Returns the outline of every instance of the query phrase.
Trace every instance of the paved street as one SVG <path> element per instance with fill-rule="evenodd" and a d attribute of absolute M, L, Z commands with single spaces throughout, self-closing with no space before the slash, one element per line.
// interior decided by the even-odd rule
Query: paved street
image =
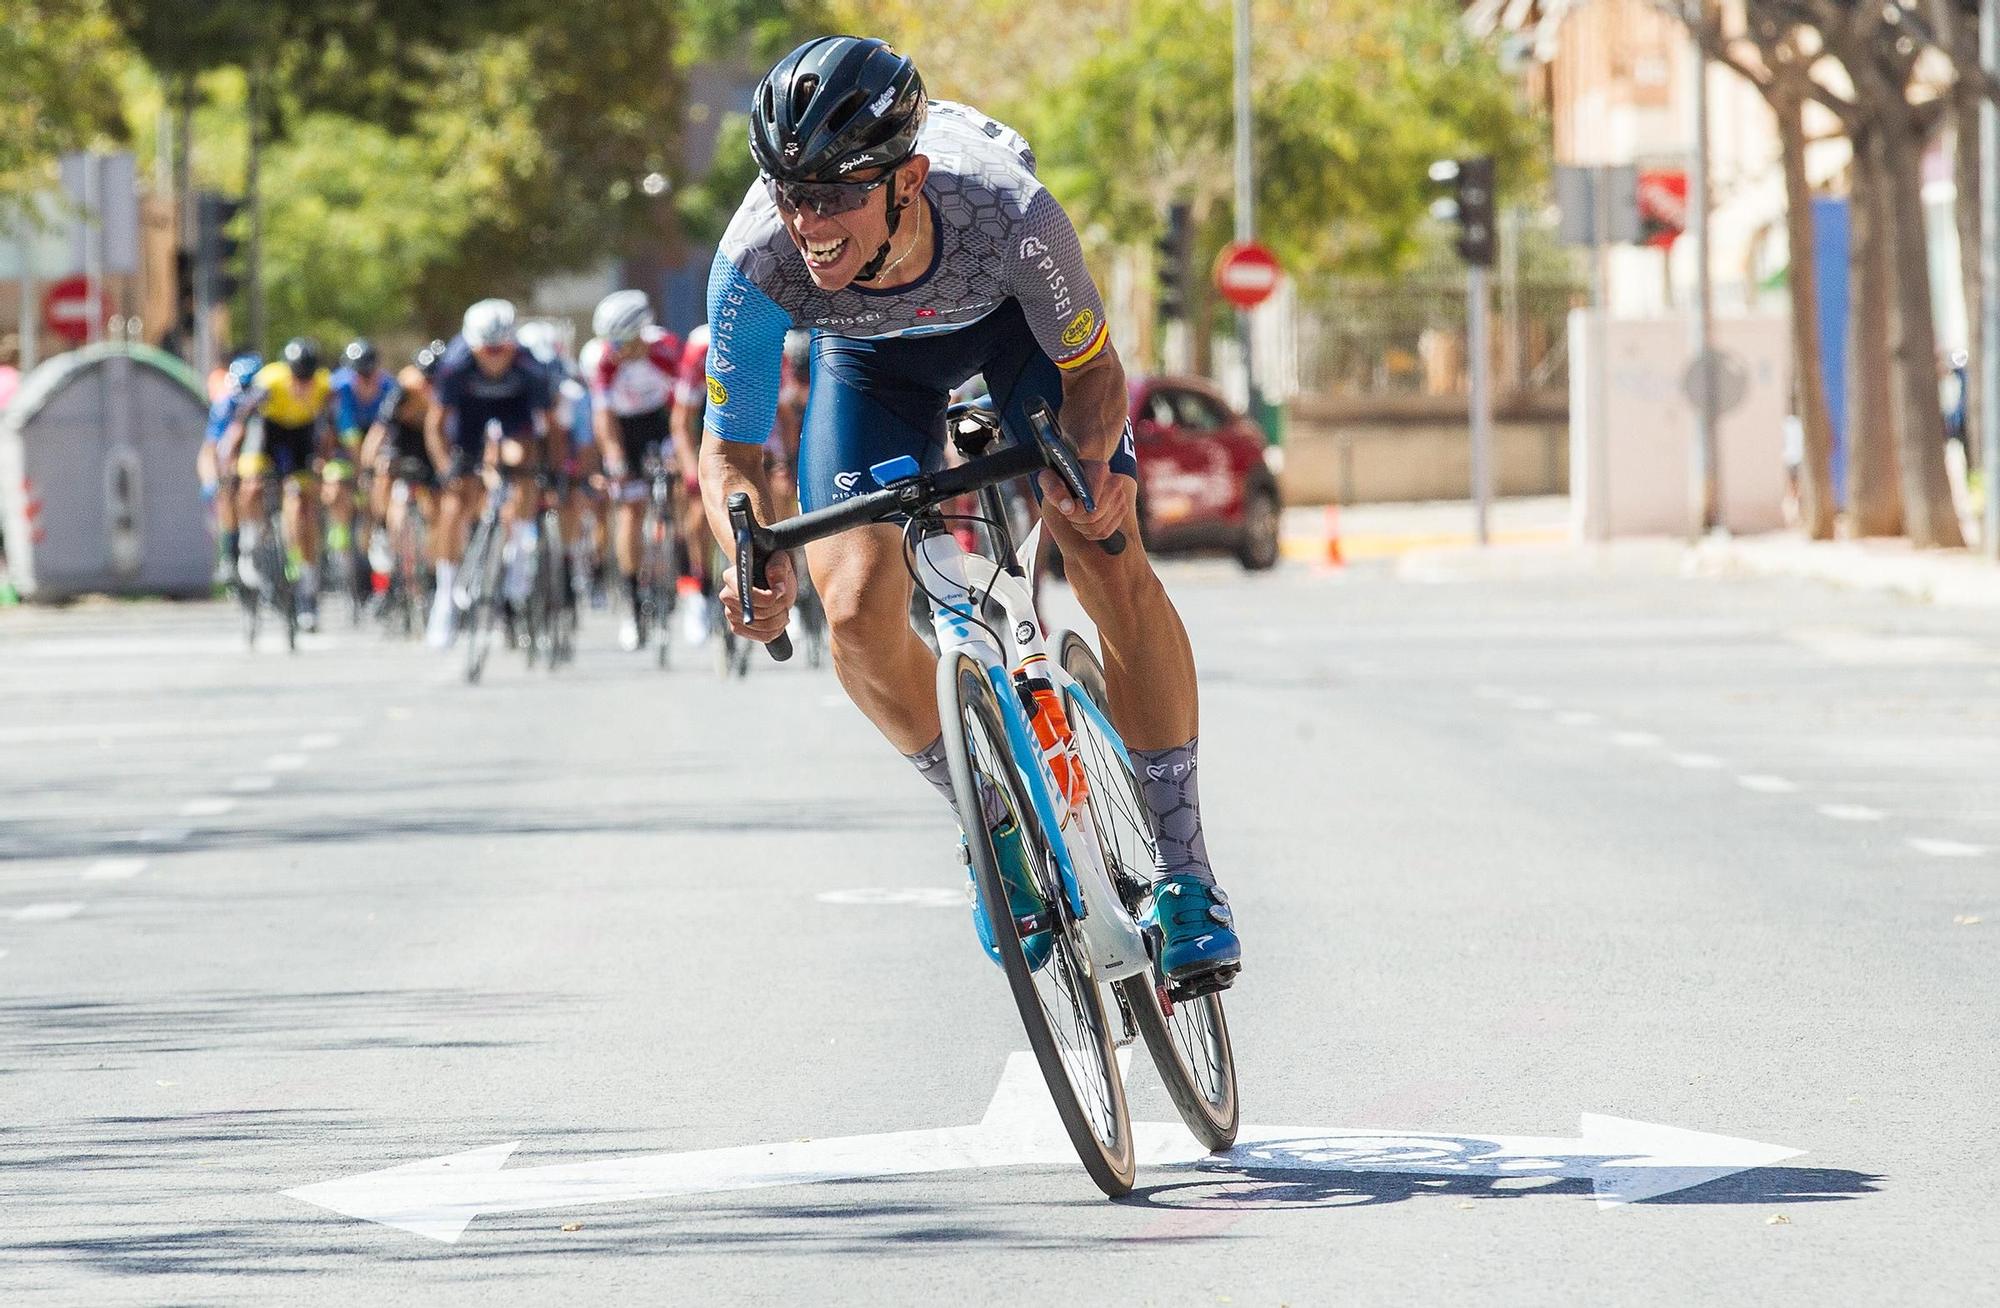
<path fill-rule="evenodd" d="M 551 678 L 501 658 L 478 689 L 458 684 L 456 662 L 338 629 L 296 655 L 245 652 L 227 606 L 122 604 L 0 613 L 0 1302 L 77 1305 L 708 1303 L 1511 1304 L 1981 1302 L 2000 1288 L 2000 1149 L 1989 1121 L 2000 1076 L 2000 612 L 1938 609 L 1781 579 L 1683 579 L 1670 571 L 1424 584 L 1292 564 L 1264 579 L 1206 560 L 1167 567 L 1202 663 L 1208 840 L 1238 907 L 1248 963 L 1229 1001 L 1247 1123 L 1373 1132 L 1316 1159 L 1257 1149 L 1196 1166 L 1144 1166 L 1130 1200 L 1105 1202 L 1078 1165 L 1026 1151 L 1016 1163 L 957 1168 L 904 1135 L 1035 1109 L 1002 1074 L 1024 1042 L 1005 985 L 972 940 L 947 811 L 845 701 L 830 673 L 768 664 L 729 685 L 688 652 L 672 673 L 616 652 L 600 615 L 575 666 Z M 621 1159 L 867 1136 L 853 1152 L 912 1159 L 904 1174 L 588 1202 Z M 1588 1166 L 1541 1153 L 1592 1153 L 1590 1114 L 1802 1152 L 1714 1179 L 1622 1205 Z M 540 1168 L 556 1199 L 494 1203 L 460 1229 L 421 1231 L 345 1214 L 320 1186 L 399 1166 L 448 1188 Z M 1175 1120 L 1141 1047 L 1130 1078 L 1134 1121 Z M 1501 1137 L 1541 1138 L 1500 1176 L 1467 1162 Z M 713 1179 L 738 1155 L 671 1164 Z"/>

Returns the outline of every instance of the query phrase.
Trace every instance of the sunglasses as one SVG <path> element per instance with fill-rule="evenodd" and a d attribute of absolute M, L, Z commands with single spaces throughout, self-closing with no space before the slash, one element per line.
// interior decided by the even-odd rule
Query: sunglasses
<path fill-rule="evenodd" d="M 793 217 L 801 208 L 808 208 L 821 217 L 834 217 L 859 210 L 866 203 L 868 195 L 894 178 L 893 170 L 872 181 L 829 183 L 784 182 L 765 174 L 762 179 L 767 192 L 783 215 Z"/>

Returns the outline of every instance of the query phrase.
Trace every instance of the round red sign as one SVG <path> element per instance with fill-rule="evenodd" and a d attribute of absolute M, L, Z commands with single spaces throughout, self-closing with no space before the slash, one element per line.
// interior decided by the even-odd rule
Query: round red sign
<path fill-rule="evenodd" d="M 93 303 L 87 278 L 79 274 L 50 283 L 42 296 L 43 323 L 48 331 L 74 344 L 82 344 L 91 337 L 93 325 L 93 309 L 96 334 L 103 334 L 110 315 L 109 298 L 101 285 Z"/>
<path fill-rule="evenodd" d="M 1275 256 L 1266 248 L 1255 242 L 1235 242 L 1224 247 L 1217 258 L 1214 270 L 1214 282 L 1219 294 L 1238 308 L 1251 309 L 1267 300 L 1275 291 L 1282 276 L 1282 270 Z"/>

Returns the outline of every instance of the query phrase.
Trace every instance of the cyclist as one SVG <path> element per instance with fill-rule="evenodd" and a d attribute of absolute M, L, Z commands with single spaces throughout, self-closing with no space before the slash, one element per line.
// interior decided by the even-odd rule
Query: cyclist
<path fill-rule="evenodd" d="M 393 484 L 401 473 L 425 521 L 436 521 L 436 490 L 440 474 L 425 445 L 424 430 L 431 403 L 431 387 L 426 367 L 435 368 L 436 359 L 424 350 L 385 388 L 377 414 L 358 453 L 361 465 L 372 471 L 368 514 L 383 529 L 374 539 L 386 548 L 375 550 L 371 561 L 375 571 L 387 575 L 393 563 L 385 543 L 399 532 L 405 507 L 393 497 Z M 434 563 L 437 547 L 433 541 L 432 550 Z"/>
<path fill-rule="evenodd" d="M 332 452 L 332 388 L 330 373 L 321 365 L 318 345 L 300 336 L 286 343 L 281 358 L 257 371 L 224 438 L 226 454 L 235 456 L 240 482 L 237 505 L 240 524 L 238 570 L 244 584 L 256 590 L 264 584 L 256 569 L 255 554 L 262 518 L 263 477 L 275 474 L 287 483 L 282 515 L 288 551 L 300 560 L 298 584 L 299 626 L 306 631 L 316 629 L 320 535 L 315 492 L 317 463 Z"/>
<path fill-rule="evenodd" d="M 1069 580 L 1100 631 L 1110 682 L 1110 713 L 1129 747 L 1159 846 L 1155 900 L 1168 974 L 1186 987 L 1219 988 L 1233 980 L 1241 958 L 1231 912 L 1207 859 L 1197 794 L 1197 687 L 1186 633 L 1140 542 L 1126 381 L 1072 223 L 1035 175 L 1033 151 L 1010 129 L 958 103 L 929 103 L 915 66 L 878 40 L 841 36 L 810 40 L 777 63 L 752 94 L 750 144 L 760 172 L 723 237 L 708 286 L 709 350 L 701 481 L 710 523 L 729 542 L 726 497 L 746 491 L 762 520 L 774 510 L 760 447 L 771 431 L 787 328 L 814 328 L 799 480 L 806 510 L 826 506 L 868 485 L 868 469 L 897 455 L 938 462 L 948 389 L 983 372 L 1006 428 L 1026 440 L 1025 407 L 1037 399 L 1060 411 L 1084 458 L 1096 505 L 1088 511 L 1049 474 L 1042 476 L 1043 519 L 1069 561 Z M 933 685 L 935 662 L 906 619 L 910 587 L 899 528 L 880 524 L 811 545 L 806 561 L 828 612 L 836 672 L 853 700 L 944 797 L 951 794 Z M 777 555 L 748 624 L 725 577 L 725 611 L 742 634 L 766 642 L 783 632 L 797 585 L 790 559 Z M 1012 824 L 994 830 L 1012 883 L 1035 909 Z M 1128 546 L 1114 556 L 1097 545 L 1122 529 Z M 992 957 L 991 928 L 975 903 L 975 924 Z"/>
<path fill-rule="evenodd" d="M 640 479 L 647 454 L 672 459 L 670 415 L 683 348 L 678 338 L 657 326 L 648 297 L 640 290 L 621 290 L 604 297 L 593 314 L 594 337 L 585 347 L 580 362 L 589 384 L 597 441 L 616 503 L 613 542 L 628 610 L 620 626 L 620 648 L 636 651 L 648 635 L 640 618 L 641 601 L 638 565 L 646 488 Z M 692 493 L 682 503 L 699 503 Z"/>
<path fill-rule="evenodd" d="M 328 544 L 335 552 L 347 551 L 351 560 L 350 581 L 358 596 L 365 598 L 368 592 L 367 540 L 371 519 L 356 516 L 356 469 L 368 466 L 359 456 L 359 446 L 376 419 L 390 386 L 387 374 L 380 368 L 378 352 L 371 342 L 357 337 L 343 349 L 343 366 L 332 374 L 338 450 L 325 466 L 324 501 L 329 513 Z"/>
<path fill-rule="evenodd" d="M 563 469 L 566 486 L 559 504 L 559 520 L 565 541 L 582 542 L 595 552 L 589 561 L 589 577 L 572 576 L 573 587 L 589 587 L 595 607 L 602 585 L 602 549 L 606 534 L 592 498 L 592 485 L 599 471 L 600 454 L 593 437 L 589 388 L 581 381 L 578 364 L 567 355 L 568 328 L 543 318 L 520 324 L 518 342 L 550 376 L 569 441 L 570 456 Z M 597 525 L 594 538 L 579 530 L 587 517 Z"/>
<path fill-rule="evenodd" d="M 211 405 L 204 441 L 197 456 L 197 472 L 205 497 L 214 501 L 218 541 L 217 584 L 234 580 L 237 572 L 238 520 L 235 498 L 238 480 L 233 465 L 221 455 L 222 442 L 235 417 L 243 397 L 263 363 L 262 356 L 250 352 L 233 358 L 226 369 L 227 388 Z"/>
<path fill-rule="evenodd" d="M 504 467 L 513 474 L 503 513 L 511 550 L 518 559 L 534 517 L 534 500 L 540 489 L 531 472 L 563 466 L 566 446 L 549 375 L 517 346 L 514 305 L 503 299 L 485 299 L 470 306 L 463 317 L 461 335 L 447 349 L 433 381 L 435 399 L 427 419 L 425 439 L 434 463 L 448 471 L 439 503 L 437 591 L 426 640 L 436 648 L 449 644 L 455 629 L 454 581 L 472 523 L 484 501 L 480 469 Z M 489 427 L 498 430 L 499 440 L 488 442 Z"/>

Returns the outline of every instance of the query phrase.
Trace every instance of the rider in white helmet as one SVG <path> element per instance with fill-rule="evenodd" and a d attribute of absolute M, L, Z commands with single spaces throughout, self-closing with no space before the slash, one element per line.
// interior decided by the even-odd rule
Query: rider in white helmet
<path fill-rule="evenodd" d="M 628 609 L 619 629 L 621 647 L 639 649 L 649 634 L 640 619 L 641 595 L 637 572 L 646 487 L 639 479 L 649 455 L 673 463 L 669 417 L 682 350 L 680 339 L 656 325 L 649 298 L 640 290 L 620 290 L 603 298 L 593 316 L 594 339 L 587 344 L 579 361 L 593 400 L 593 422 L 605 470 L 617 503 L 613 539 Z"/>

